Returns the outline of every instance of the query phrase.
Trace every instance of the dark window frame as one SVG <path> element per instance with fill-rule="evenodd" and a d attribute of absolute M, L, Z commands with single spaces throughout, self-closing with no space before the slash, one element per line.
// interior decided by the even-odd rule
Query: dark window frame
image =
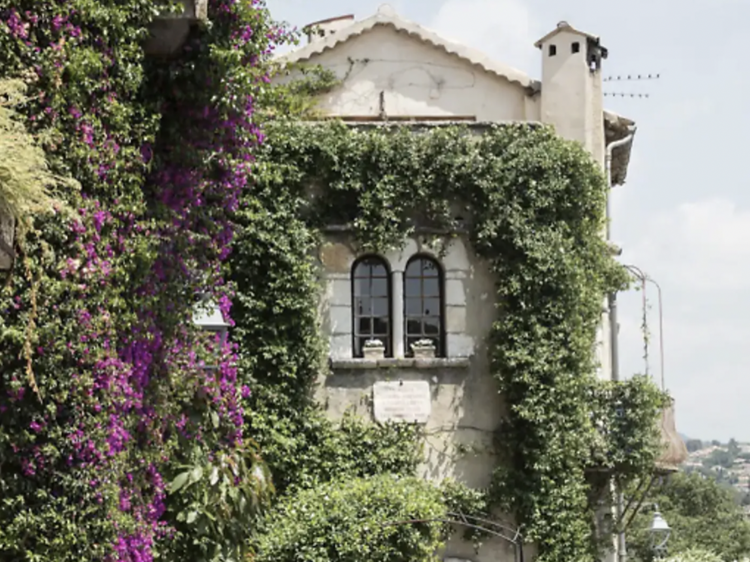
<path fill-rule="evenodd" d="M 447 357 L 447 352 L 445 322 L 445 276 L 443 267 L 439 260 L 428 254 L 414 254 L 408 261 L 404 270 L 403 285 L 403 313 L 404 352 L 407 357 L 413 356 L 409 340 L 414 338 L 415 340 L 432 337 L 437 340 L 436 357 Z M 426 299 L 436 299 L 434 295 L 424 296 L 424 280 L 432 277 L 423 275 L 423 269 L 420 268 L 420 277 L 410 277 L 408 273 L 410 266 L 417 260 L 423 260 L 433 264 L 437 273 L 438 297 L 438 314 L 426 316 L 423 310 L 420 315 L 409 314 L 409 300 L 419 298 L 423 304 Z M 424 332 L 424 324 L 419 334 L 409 332 L 409 318 L 419 318 L 420 324 L 426 318 L 433 318 L 437 315 L 439 332 L 436 338 Z M 408 283 L 409 279 L 420 279 L 420 297 L 409 296 Z"/>
<path fill-rule="evenodd" d="M 352 303 L 352 353 L 354 358 L 362 358 L 365 354 L 359 344 L 360 339 L 385 339 L 385 357 L 393 357 L 393 298 L 392 275 L 389 262 L 382 256 L 375 254 L 368 254 L 359 257 L 352 265 L 350 272 L 351 278 L 350 286 Z M 357 279 L 370 279 L 370 291 L 372 286 L 372 279 L 384 279 L 386 283 L 386 290 L 387 312 L 386 316 L 375 316 L 371 308 L 368 314 L 359 314 L 357 298 L 384 298 L 361 295 L 357 295 Z M 385 269 L 385 277 L 375 277 L 371 275 L 366 277 L 357 277 L 357 270 L 363 263 L 370 260 L 374 261 Z M 387 334 L 374 334 L 374 322 L 375 318 L 387 318 Z M 360 320 L 369 318 L 371 326 L 368 334 L 360 334 Z"/>

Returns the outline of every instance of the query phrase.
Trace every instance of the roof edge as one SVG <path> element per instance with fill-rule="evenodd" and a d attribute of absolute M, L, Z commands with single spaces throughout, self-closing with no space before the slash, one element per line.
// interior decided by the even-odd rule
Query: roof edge
<path fill-rule="evenodd" d="M 600 37 L 579 30 L 572 26 L 567 21 L 562 21 L 558 23 L 556 28 L 534 43 L 534 47 L 541 48 L 544 42 L 545 42 L 559 33 L 565 31 L 571 32 L 598 42 L 600 41 Z"/>
<path fill-rule="evenodd" d="M 354 14 L 348 14 L 344 15 L 338 16 L 322 19 L 309 23 L 304 26 L 305 28 L 327 23 L 330 23 L 341 20 L 354 20 Z"/>
<path fill-rule="evenodd" d="M 353 38 L 372 30 L 379 25 L 388 26 L 442 50 L 480 68 L 489 73 L 505 79 L 512 83 L 516 83 L 532 92 L 540 90 L 541 82 L 533 79 L 522 71 L 495 61 L 480 51 L 446 39 L 434 32 L 417 24 L 388 11 L 380 11 L 372 16 L 344 28 L 337 33 L 314 41 L 300 48 L 276 57 L 276 61 L 291 63 L 302 62 L 331 49 Z"/>

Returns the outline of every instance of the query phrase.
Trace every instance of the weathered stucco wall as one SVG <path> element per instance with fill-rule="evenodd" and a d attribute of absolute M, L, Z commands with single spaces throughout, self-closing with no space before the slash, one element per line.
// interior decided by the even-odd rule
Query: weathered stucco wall
<path fill-rule="evenodd" d="M 423 459 L 418 471 L 422 477 L 436 481 L 451 478 L 476 488 L 488 485 L 498 459 L 493 449 L 504 407 L 495 382 L 489 374 L 486 339 L 495 315 L 494 298 L 494 282 L 486 264 L 474 254 L 467 242 L 461 238 L 436 240 L 432 243 L 416 238 L 407 239 L 404 249 L 383 255 L 391 268 L 392 288 L 399 283 L 409 258 L 415 255 L 429 255 L 440 261 L 444 271 L 444 312 L 447 337 L 446 357 L 416 360 L 404 357 L 404 346 L 394 346 L 394 357 L 377 361 L 353 358 L 352 315 L 352 267 L 359 256 L 346 235 L 328 236 L 318 254 L 323 285 L 320 310 L 324 333 L 329 343 L 331 372 L 320 376 L 316 399 L 325 406 L 330 419 L 339 420 L 348 409 L 367 419 L 373 420 L 373 386 L 380 381 L 426 381 L 430 389 L 430 414 L 424 426 L 426 436 Z M 447 547 L 446 556 L 488 562 L 514 560 L 513 546 L 499 539 L 486 542 L 477 556 L 472 546 L 456 536 Z M 393 305 L 392 316 L 400 314 L 398 305 Z"/>
<path fill-rule="evenodd" d="M 378 116 L 380 112 L 381 91 L 387 115 L 433 116 L 470 115 L 481 121 L 527 120 L 538 121 L 540 115 L 538 97 L 529 97 L 523 88 L 518 85 L 489 74 L 480 68 L 468 64 L 457 57 L 441 51 L 390 27 L 378 26 L 372 30 L 311 58 L 309 64 L 319 64 L 335 72 L 343 84 L 321 98 L 320 108 L 334 115 Z"/>

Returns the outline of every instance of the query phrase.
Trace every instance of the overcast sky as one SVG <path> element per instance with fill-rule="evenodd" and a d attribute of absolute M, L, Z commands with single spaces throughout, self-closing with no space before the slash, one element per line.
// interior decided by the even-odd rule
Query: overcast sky
<path fill-rule="evenodd" d="M 750 0 L 631 0 L 627 2 L 608 0 L 393 0 L 389 3 L 403 16 L 482 51 L 537 78 L 541 78 L 540 55 L 532 44 L 563 19 L 584 31 L 600 36 L 610 55 L 603 65 L 604 75 L 661 74 L 660 81 L 608 82 L 604 91 L 648 93 L 649 99 L 607 97 L 605 107 L 635 120 L 638 126 L 627 184 L 617 188 L 613 198 L 613 241 L 623 247 L 623 262 L 637 265 L 659 282 L 663 289 L 666 386 L 676 399 L 677 430 L 692 437 L 726 440 L 731 437 L 750 442 L 750 372 L 750 219 L 750 182 L 743 162 L 750 161 L 750 102 L 750 73 L 743 59 L 749 52 L 746 24 L 750 19 Z M 267 0 L 274 16 L 300 26 L 319 19 L 352 13 L 360 20 L 373 14 L 382 2 L 371 0 Z M 621 371 L 625 374 L 645 371 L 640 330 L 640 294 L 634 293 L 621 297 Z M 653 306 L 649 318 L 653 336 L 650 371 L 659 376 L 657 297 L 652 289 L 648 294 Z"/>

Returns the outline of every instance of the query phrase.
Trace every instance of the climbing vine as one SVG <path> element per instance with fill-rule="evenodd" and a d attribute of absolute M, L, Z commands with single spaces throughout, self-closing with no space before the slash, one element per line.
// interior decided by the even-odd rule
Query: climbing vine
<path fill-rule="evenodd" d="M 51 175 L 69 180 L 55 193 L 74 216 L 51 207 L 28 218 L 28 234 L 17 244 L 15 268 L 3 274 L 0 302 L 0 555 L 3 560 L 90 560 L 148 562 L 156 558 L 182 560 L 227 560 L 241 557 L 257 506 L 267 490 L 257 453 L 242 424 L 250 389 L 237 381 L 237 350 L 233 344 L 199 332 L 191 323 L 193 306 L 204 298 L 218 304 L 229 319 L 231 290 L 220 268 L 229 253 L 234 227 L 229 218 L 250 179 L 250 164 L 262 137 L 254 116 L 254 104 L 268 78 L 265 60 L 283 32 L 272 23 L 262 1 L 209 0 L 209 25 L 194 28 L 180 56 L 172 60 L 148 60 L 142 48 L 150 23 L 162 7 L 152 0 L 53 0 L 0 0 L 0 78 L 24 81 L 27 99 L 14 107 L 16 117 L 43 151 Z"/>
<path fill-rule="evenodd" d="M 627 405 L 616 387 L 605 389 L 595 381 L 592 349 L 604 294 L 624 287 L 627 277 L 600 236 L 606 195 L 601 171 L 579 145 L 561 140 L 549 129 L 528 125 L 488 126 L 477 134 L 467 127 L 430 127 L 417 131 L 407 126 L 350 127 L 334 122 L 315 124 L 279 120 L 266 125 L 267 142 L 259 154 L 255 190 L 243 203 L 244 238 L 239 239 L 231 270 L 238 289 L 238 335 L 242 343 L 263 342 L 264 353 L 244 358 L 240 372 L 266 393 L 251 411 L 250 425 L 271 436 L 269 465 L 292 484 L 304 471 L 291 459 L 306 443 L 290 435 L 310 420 L 290 413 L 290 405 L 309 403 L 311 387 L 321 367 L 317 325 L 315 272 L 309 256 L 324 226 L 347 226 L 362 250 L 384 250 L 398 246 L 420 226 L 454 233 L 467 227 L 471 246 L 487 261 L 496 279 L 497 317 L 488 340 L 492 374 L 511 409 L 501 429 L 504 458 L 496 471 L 486 506 L 503 506 L 516 514 L 528 541 L 537 542 L 542 560 L 585 560 L 593 557 L 592 532 L 593 512 L 587 470 L 598 464 L 630 475 L 646 470 L 657 449 L 652 429 L 662 396 L 645 385 L 630 385 Z M 633 407 L 624 421 L 616 417 L 623 407 Z M 383 471 L 387 467 L 372 461 L 367 466 Z M 258 240 L 267 250 L 256 253 Z M 275 405 L 261 414 L 263 405 Z"/>

